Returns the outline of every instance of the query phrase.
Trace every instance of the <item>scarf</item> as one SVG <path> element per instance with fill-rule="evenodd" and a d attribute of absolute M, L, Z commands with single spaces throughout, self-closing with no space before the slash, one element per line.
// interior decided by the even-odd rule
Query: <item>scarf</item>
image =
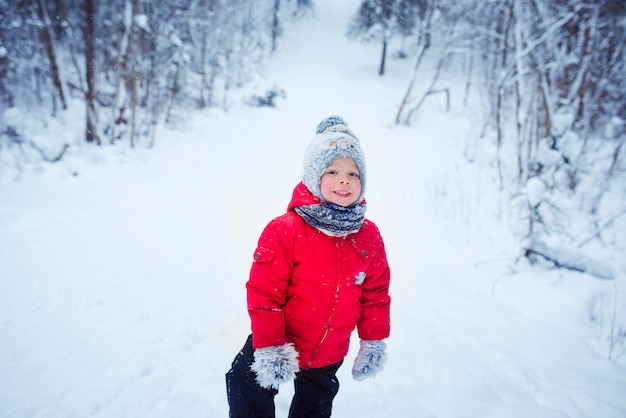
<path fill-rule="evenodd" d="M 366 206 L 364 202 L 354 206 L 346 207 L 326 202 L 322 202 L 321 204 L 296 206 L 294 209 L 305 221 L 309 225 L 330 236 L 344 236 L 349 234 L 358 232 L 365 218 Z"/>

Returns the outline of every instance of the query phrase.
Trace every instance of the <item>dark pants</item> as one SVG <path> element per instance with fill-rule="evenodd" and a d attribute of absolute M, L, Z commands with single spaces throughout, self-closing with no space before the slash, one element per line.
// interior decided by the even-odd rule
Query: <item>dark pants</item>
<path fill-rule="evenodd" d="M 226 382 L 228 401 L 230 408 L 230 418 L 275 418 L 274 398 L 279 391 L 274 389 L 266 389 L 258 385 L 256 381 L 256 374 L 249 368 L 254 360 L 252 342 L 252 336 L 249 336 L 244 346 L 235 358 L 230 369 L 226 374 Z M 305 418 L 330 417 L 332 410 L 332 402 L 339 389 L 339 382 L 335 374 L 343 362 L 342 361 L 322 368 L 302 370 L 297 373 L 294 382 L 295 391 L 289 413 L 289 418 Z"/>

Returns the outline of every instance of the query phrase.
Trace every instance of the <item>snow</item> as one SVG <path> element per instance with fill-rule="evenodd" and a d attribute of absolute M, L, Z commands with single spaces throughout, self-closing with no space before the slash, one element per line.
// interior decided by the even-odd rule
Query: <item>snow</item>
<path fill-rule="evenodd" d="M 143 14 L 138 14 L 133 17 L 134 23 L 140 28 L 145 31 L 149 33 L 151 32 L 148 16 L 147 16 Z"/>
<path fill-rule="evenodd" d="M 544 197 L 545 187 L 542 181 L 538 177 L 534 177 L 529 179 L 526 186 L 526 193 L 529 205 L 532 207 L 535 207 L 541 203 Z"/>
<path fill-rule="evenodd" d="M 478 136 L 480 104 L 464 107 L 453 80 L 446 81 L 453 92 L 450 112 L 436 97 L 429 98 L 409 127 L 392 125 L 404 89 L 410 62 L 389 60 L 386 77 L 377 76 L 379 46 L 351 43 L 343 36 L 357 0 L 344 2 L 316 1 L 316 14 L 296 29 L 290 26 L 264 76 L 287 93 L 276 108 L 253 108 L 234 102 L 228 112 L 210 111 L 189 116 L 185 126 L 160 130 L 153 149 L 129 149 L 122 145 L 80 148 L 83 113 L 67 119 L 64 143 L 72 131 L 77 136 L 61 163 L 24 165 L 21 173 L 0 170 L 0 409 L 2 417 L 227 417 L 224 374 L 249 333 L 244 286 L 258 235 L 269 220 L 283 213 L 300 174 L 303 154 L 321 118 L 339 113 L 360 138 L 368 163 L 368 215 L 382 230 L 392 271 L 392 336 L 387 340 L 388 360 L 384 371 L 374 379 L 356 383 L 349 374 L 358 345 L 356 338 L 339 375 L 341 386 L 333 417 L 477 417 L 606 418 L 626 416 L 626 376 L 624 348 L 608 337 L 625 314 L 619 291 L 626 285 L 626 262 L 618 256 L 612 262 L 614 280 L 601 280 L 578 272 L 531 266 L 515 257 L 507 203 L 498 193 L 495 168 L 478 158 L 472 164 L 462 157 L 468 143 Z M 277 417 L 286 417 L 292 388 L 285 384 L 277 398 Z M 490 155 L 493 144 L 473 143 L 475 156 Z"/>

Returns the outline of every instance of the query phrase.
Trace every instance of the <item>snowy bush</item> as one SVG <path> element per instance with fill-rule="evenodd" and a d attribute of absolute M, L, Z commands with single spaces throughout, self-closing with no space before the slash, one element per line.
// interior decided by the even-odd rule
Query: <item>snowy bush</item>
<path fill-rule="evenodd" d="M 252 94 L 245 100 L 248 105 L 255 107 L 276 107 L 278 99 L 285 99 L 286 95 L 285 90 L 276 86 L 269 87 L 269 89 Z"/>
<path fill-rule="evenodd" d="M 513 201 L 518 207 L 520 218 L 526 225 L 525 240 L 522 248 L 532 261 L 536 261 L 538 256 L 557 266 L 586 272 L 600 278 L 612 278 L 611 269 L 594 260 L 591 255 L 603 247 L 608 251 L 626 248 L 625 231 L 619 223 L 611 224 L 624 213 L 624 199 L 615 199 L 623 179 L 607 177 L 606 156 L 607 146 L 596 140 L 590 141 L 584 153 L 581 139 L 571 132 L 566 132 L 560 137 L 553 137 L 543 140 L 539 146 L 536 159 L 531 170 L 532 176 Z M 606 258 L 606 253 L 597 256 Z"/>

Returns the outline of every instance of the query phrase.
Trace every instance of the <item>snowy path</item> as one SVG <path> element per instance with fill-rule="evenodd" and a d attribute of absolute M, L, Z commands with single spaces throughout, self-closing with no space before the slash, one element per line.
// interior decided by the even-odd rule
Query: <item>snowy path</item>
<path fill-rule="evenodd" d="M 387 244 L 393 276 L 393 319 L 386 372 L 373 381 L 354 382 L 350 375 L 352 352 L 338 375 L 342 385 L 335 407 L 335 417 L 474 417 L 609 418 L 626 417 L 626 370 L 590 347 L 585 334 L 574 327 L 587 318 L 571 318 L 593 295 L 606 296 L 608 285 L 573 273 L 528 272 L 510 276 L 501 258 L 509 236 L 497 221 L 496 199 L 490 195 L 489 171 L 469 170 L 460 157 L 467 137 L 472 133 L 471 120 L 463 114 L 443 113 L 435 103 L 413 128 L 390 128 L 404 81 L 404 64 L 390 63 L 388 78 L 376 77 L 378 49 L 345 41 L 345 11 L 358 2 L 319 3 L 316 18 L 285 44 L 267 72 L 267 80 L 286 89 L 288 98 L 276 109 L 254 109 L 236 106 L 227 114 L 209 113 L 181 132 L 163 132 L 154 151 L 136 153 L 125 163 L 85 165 L 78 159 L 67 163 L 78 175 L 29 176 L 19 182 L 4 181 L 0 187 L 0 415 L 7 418 L 44 417 L 227 417 L 223 374 L 248 333 L 244 288 L 252 250 L 265 223 L 282 212 L 299 177 L 302 153 L 320 119 L 330 113 L 342 114 L 361 138 L 368 160 L 368 216 L 379 225 Z M 279 417 L 286 417 L 290 388 L 286 386 L 277 399 Z M 564 277 L 571 285 L 569 293 L 539 294 L 560 285 Z M 525 285 L 532 278 L 540 284 Z"/>

